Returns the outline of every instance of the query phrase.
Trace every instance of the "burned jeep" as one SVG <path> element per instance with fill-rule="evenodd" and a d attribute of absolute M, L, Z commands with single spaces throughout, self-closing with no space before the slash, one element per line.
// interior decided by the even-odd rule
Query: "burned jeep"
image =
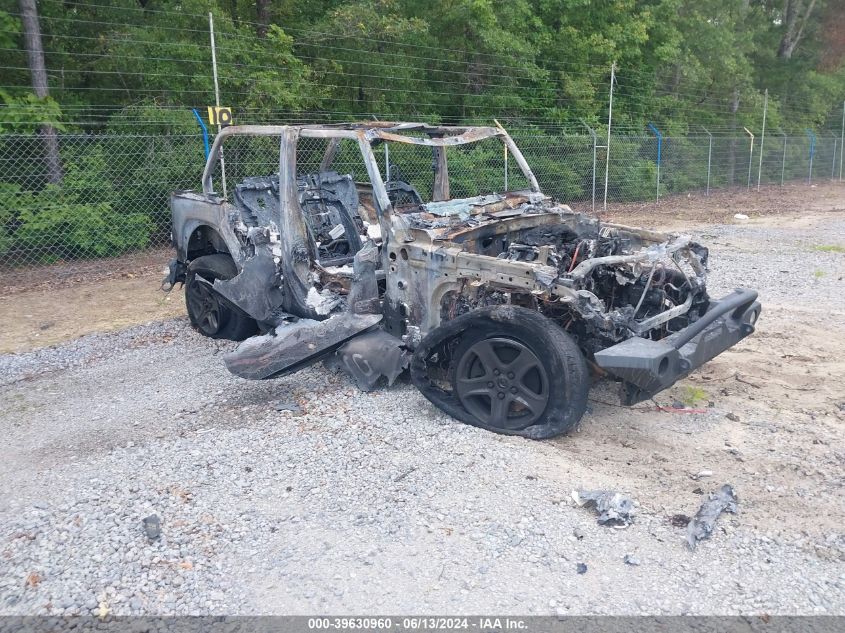
<path fill-rule="evenodd" d="M 570 430 L 585 413 L 591 370 L 621 382 L 621 402 L 631 404 L 646 400 L 753 332 L 760 309 L 756 291 L 739 289 L 715 301 L 708 296 L 705 284 L 708 250 L 685 236 L 622 226 L 577 213 L 543 194 L 525 159 L 505 129 L 377 122 L 361 124 L 227 127 L 216 137 L 203 173 L 203 192 L 182 191 L 172 194 L 174 259 L 165 285 L 183 282 L 191 323 L 206 336 L 244 340 L 224 361 L 231 372 L 246 379 L 272 379 L 324 359 L 348 371 L 362 389 L 371 389 L 380 381 L 391 383 L 408 368 L 413 384 L 438 407 L 458 420 L 494 431 L 544 439 Z M 260 152 L 237 146 L 238 139 L 260 139 L 264 144 Z M 220 167 L 222 157 L 231 178 L 232 186 L 227 188 Z M 215 193 L 214 180 L 228 193 Z"/>

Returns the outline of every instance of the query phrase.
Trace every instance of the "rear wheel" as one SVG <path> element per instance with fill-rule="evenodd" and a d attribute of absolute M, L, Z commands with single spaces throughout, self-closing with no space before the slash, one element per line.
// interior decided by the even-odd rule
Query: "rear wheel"
<path fill-rule="evenodd" d="M 216 293 L 211 287 L 215 280 L 229 280 L 238 274 L 237 268 L 232 258 L 225 254 L 213 254 L 200 257 L 192 261 L 188 266 L 185 283 L 186 306 L 191 323 L 199 332 L 208 337 L 242 341 L 257 332 L 257 323 L 241 310 Z"/>

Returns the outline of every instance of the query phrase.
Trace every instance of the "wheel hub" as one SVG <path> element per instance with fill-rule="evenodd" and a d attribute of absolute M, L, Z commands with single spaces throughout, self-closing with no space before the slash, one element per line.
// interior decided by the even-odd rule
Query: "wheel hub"
<path fill-rule="evenodd" d="M 196 325 L 207 335 L 214 335 L 218 333 L 221 325 L 221 308 L 219 300 L 210 289 L 208 289 L 204 283 L 196 278 L 192 280 L 187 289 L 188 299 Z"/>
<path fill-rule="evenodd" d="M 511 430 L 523 429 L 543 414 L 549 399 L 549 381 L 544 367 L 537 355 L 521 342 L 509 338 L 497 337 L 479 341 L 470 346 L 459 360 L 455 377 L 455 387 L 459 400 L 468 411 L 486 425 Z"/>

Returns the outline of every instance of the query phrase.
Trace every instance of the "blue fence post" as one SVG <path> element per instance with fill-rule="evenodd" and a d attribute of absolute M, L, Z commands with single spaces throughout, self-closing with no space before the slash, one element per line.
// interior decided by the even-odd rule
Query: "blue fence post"
<path fill-rule="evenodd" d="M 207 161 L 210 151 L 208 133 L 207 128 L 202 118 L 197 109 L 193 108 L 192 111 L 197 121 L 201 128 L 203 134 L 204 150 L 204 156 Z"/>
<path fill-rule="evenodd" d="M 812 174 L 813 162 L 815 151 L 816 141 L 816 137 L 812 130 L 806 128 L 806 134 L 810 140 L 809 159 L 809 163 L 808 184 L 811 184 L 812 180 Z"/>
<path fill-rule="evenodd" d="M 658 143 L 657 150 L 657 158 L 656 162 L 657 166 L 656 191 L 656 201 L 659 202 L 660 180 L 660 172 L 662 153 L 662 144 L 663 138 L 660 132 L 653 123 L 648 123 L 648 128 L 654 133 L 657 138 Z"/>

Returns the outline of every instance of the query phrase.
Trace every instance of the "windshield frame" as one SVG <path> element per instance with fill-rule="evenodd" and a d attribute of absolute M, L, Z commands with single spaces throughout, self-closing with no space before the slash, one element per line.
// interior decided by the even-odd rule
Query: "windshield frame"
<path fill-rule="evenodd" d="M 364 137 L 371 150 L 373 141 L 381 141 L 426 146 L 443 150 L 436 154 L 440 159 L 435 161 L 437 170 L 444 172 L 448 185 L 448 158 L 445 148 L 472 144 L 491 138 L 498 138 L 513 157 L 529 184 L 529 189 L 535 193 L 541 193 L 538 182 L 526 160 L 508 133 L 501 127 L 483 127 L 477 126 L 462 128 L 430 128 L 422 127 L 421 130 L 430 134 L 429 138 L 408 136 L 396 132 L 418 129 L 409 124 L 405 126 L 397 126 L 393 128 L 371 128 L 365 132 Z M 459 133 L 447 135 L 442 130 Z M 448 195 L 447 200 L 453 198 Z M 383 181 L 380 186 L 384 188 Z"/>
<path fill-rule="evenodd" d="M 291 142 L 298 142 L 298 137 L 353 140 L 358 142 L 372 187 L 377 209 L 380 215 L 389 216 L 394 212 L 373 151 L 373 142 L 386 142 L 428 146 L 440 151 L 436 169 L 448 178 L 448 168 L 445 148 L 470 144 L 492 138 L 498 138 L 513 157 L 529 184 L 532 192 L 541 193 L 538 182 L 526 160 L 508 133 L 500 126 L 495 127 L 467 126 L 463 127 L 433 126 L 420 123 L 378 123 L 331 126 L 244 125 L 224 127 L 216 136 L 206 162 L 202 177 L 203 194 L 214 194 L 211 180 L 213 169 L 221 155 L 223 142 L 230 136 L 280 136 L 280 152 L 286 151 L 282 145 L 290 132 L 295 131 Z M 427 137 L 409 136 L 401 132 L 420 131 L 426 133 Z M 280 174 L 280 187 L 283 180 L 297 175 Z M 331 160 L 323 162 L 329 167 Z"/>

